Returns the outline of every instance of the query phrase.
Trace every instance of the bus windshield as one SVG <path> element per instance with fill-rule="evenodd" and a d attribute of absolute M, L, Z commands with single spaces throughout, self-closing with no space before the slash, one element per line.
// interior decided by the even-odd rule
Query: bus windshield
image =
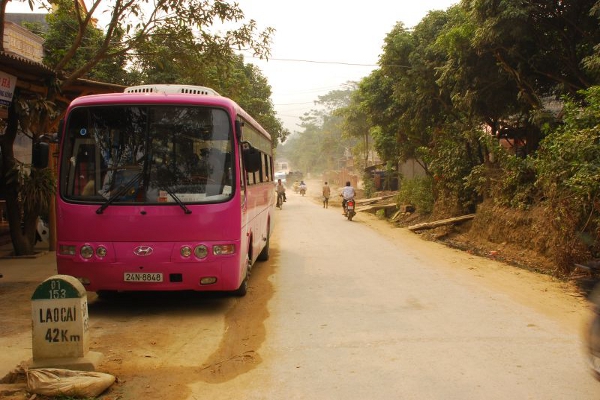
<path fill-rule="evenodd" d="M 61 170 L 60 193 L 63 199 L 70 202 L 103 204 L 108 205 L 150 203 L 160 204 L 209 203 L 229 200 L 233 195 L 232 185 L 234 173 L 232 128 L 229 116 L 225 110 L 212 107 L 193 106 L 137 105 L 84 106 L 73 109 L 66 123 Z"/>

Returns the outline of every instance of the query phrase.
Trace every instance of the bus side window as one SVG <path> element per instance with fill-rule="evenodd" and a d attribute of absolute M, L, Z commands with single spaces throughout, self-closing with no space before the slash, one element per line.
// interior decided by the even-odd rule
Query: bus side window
<path fill-rule="evenodd" d="M 254 185 L 256 183 L 255 178 L 255 173 L 251 172 L 247 172 L 247 181 L 248 185 Z"/>
<path fill-rule="evenodd" d="M 241 155 L 241 151 L 240 151 L 238 159 L 238 168 L 240 172 L 239 174 L 240 178 L 240 198 L 242 205 L 245 201 L 246 197 L 246 191 L 245 176 L 246 174 L 244 169 Z"/>
<path fill-rule="evenodd" d="M 262 157 L 262 171 L 261 169 L 262 176 L 262 180 L 263 182 L 267 182 L 271 181 L 269 173 L 269 156 L 263 152 Z"/>

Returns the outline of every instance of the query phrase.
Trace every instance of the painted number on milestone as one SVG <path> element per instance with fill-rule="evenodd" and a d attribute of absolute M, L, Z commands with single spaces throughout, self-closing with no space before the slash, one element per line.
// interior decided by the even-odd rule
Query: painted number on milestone
<path fill-rule="evenodd" d="M 82 339 L 80 335 L 69 335 L 68 330 L 64 329 L 59 329 L 55 328 L 53 329 L 48 329 L 45 336 L 45 340 L 51 343 L 64 342 L 78 342 Z"/>
<path fill-rule="evenodd" d="M 63 299 L 67 297 L 67 292 L 66 288 L 62 288 L 61 285 L 61 280 L 52 280 L 50 283 L 49 297 L 47 298 L 52 299 Z"/>
<path fill-rule="evenodd" d="M 163 282 L 163 277 L 162 273 L 130 273 L 126 272 L 124 275 L 124 281 L 129 282 Z"/>

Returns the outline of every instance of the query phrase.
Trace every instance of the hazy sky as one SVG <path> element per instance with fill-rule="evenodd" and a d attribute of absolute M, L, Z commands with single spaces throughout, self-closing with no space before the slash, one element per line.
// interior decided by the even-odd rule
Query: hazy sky
<path fill-rule="evenodd" d="M 271 58 L 268 62 L 247 57 L 245 61 L 257 65 L 263 72 L 272 87 L 272 98 L 278 117 L 291 132 L 299 130 L 300 116 L 312 109 L 319 96 L 340 88 L 348 81 L 357 81 L 366 76 L 375 68 L 382 49 L 384 39 L 397 22 L 403 22 L 406 27 L 413 27 L 431 10 L 445 10 L 459 0 L 373 0 L 360 2 L 351 0 L 305 0 L 301 1 L 275 0 L 237 0 L 247 19 L 254 19 L 261 30 L 267 27 L 276 28 L 271 50 Z M 7 12 L 25 12 L 30 10 L 25 3 L 14 0 L 8 3 Z"/>
<path fill-rule="evenodd" d="M 237 0 L 247 18 L 256 20 L 260 28 L 268 26 L 276 29 L 272 46 L 271 58 L 269 62 L 247 58 L 247 61 L 257 65 L 268 79 L 273 91 L 272 99 L 279 118 L 291 132 L 299 130 L 300 116 L 313 108 L 318 96 L 340 88 L 348 81 L 358 81 L 369 74 L 375 68 L 384 44 L 384 39 L 397 22 L 403 22 L 406 27 L 414 27 L 431 10 L 445 10 L 459 0 L 373 0 L 360 2 L 349 0 L 307 0 L 292 2 L 283 0 Z"/>

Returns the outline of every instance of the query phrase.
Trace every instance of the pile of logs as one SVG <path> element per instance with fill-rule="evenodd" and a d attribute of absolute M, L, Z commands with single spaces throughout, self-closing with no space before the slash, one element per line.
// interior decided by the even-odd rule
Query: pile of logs
<path fill-rule="evenodd" d="M 356 200 L 357 207 L 356 211 L 376 212 L 379 210 L 385 210 L 387 215 L 389 210 L 397 210 L 391 218 L 392 221 L 396 221 L 400 216 L 407 213 L 411 213 L 415 211 L 413 205 L 406 205 L 398 207 L 395 201 L 396 194 L 392 194 L 383 196 L 365 199 Z M 431 229 L 442 226 L 460 223 L 475 218 L 475 213 L 461 216 L 412 225 L 407 227 L 407 229 L 414 232 L 427 229 Z"/>

